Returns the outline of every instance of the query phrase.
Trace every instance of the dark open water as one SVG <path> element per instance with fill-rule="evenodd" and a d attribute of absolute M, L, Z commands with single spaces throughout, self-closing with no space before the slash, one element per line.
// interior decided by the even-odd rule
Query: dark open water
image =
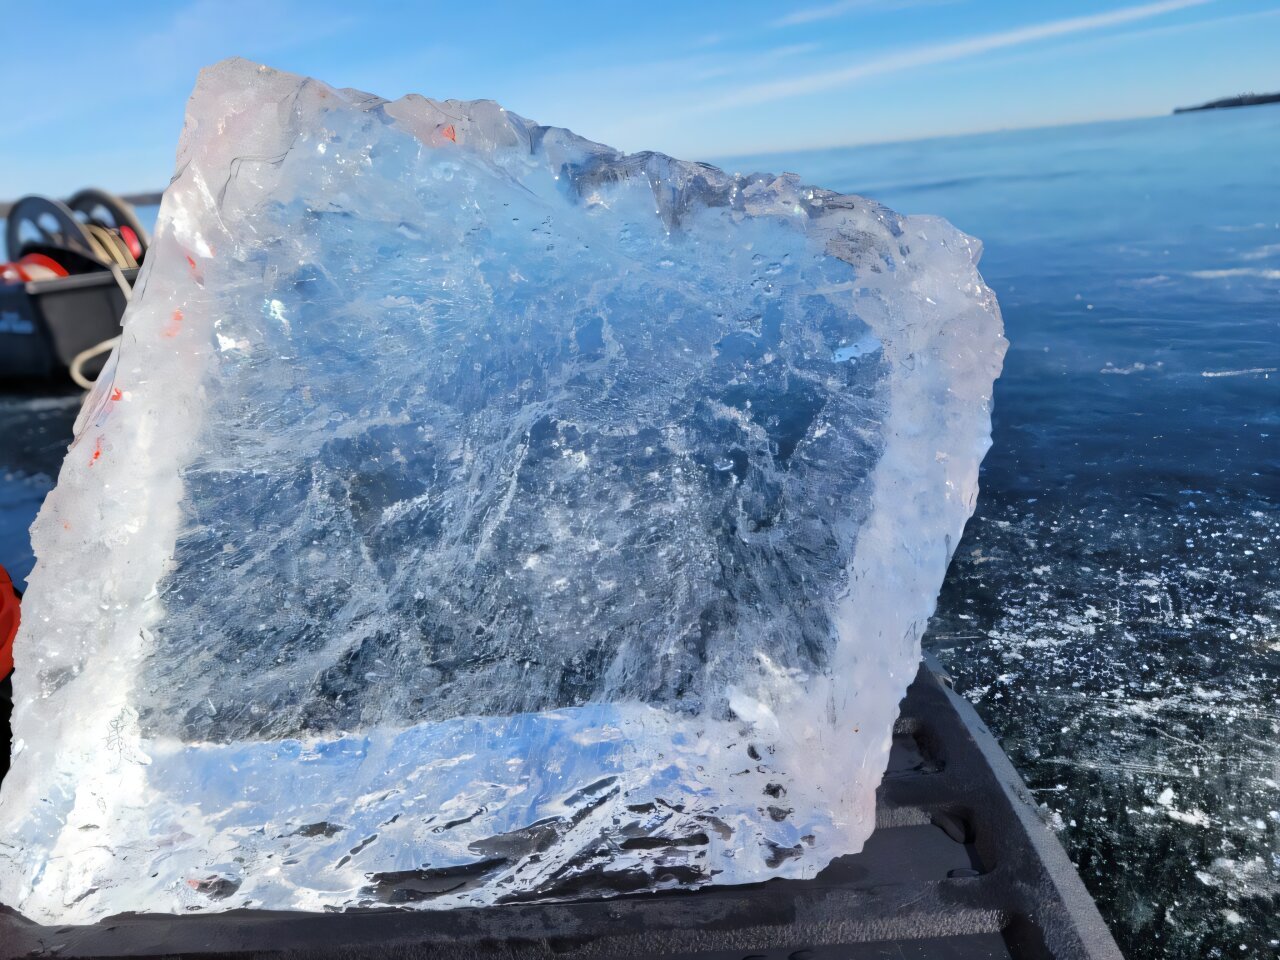
<path fill-rule="evenodd" d="M 1280 298 L 1280 107 L 1272 106 L 1155 119 L 729 161 L 731 169 L 793 169 L 809 182 L 872 196 L 903 212 L 942 214 L 986 243 L 982 272 L 1002 303 L 1011 347 L 996 392 L 993 447 L 983 466 L 981 499 L 946 582 L 927 645 L 934 650 L 1003 742 L 1055 826 L 1128 958 L 1272 957 L 1280 954 Z"/>
<path fill-rule="evenodd" d="M 996 394 L 995 445 L 984 464 L 981 500 L 949 575 L 928 642 L 1003 741 L 1074 859 L 1127 956 L 1135 958 L 1274 957 L 1280 944 L 1280 494 L 1280 106 L 1156 119 L 729 161 L 729 169 L 789 169 L 822 186 L 871 195 L 904 212 L 939 213 L 987 243 L 982 272 L 1001 299 L 1011 346 Z M 31 569 L 25 531 L 58 468 L 76 408 L 75 396 L 37 400 L 0 393 L 0 561 L 21 578 Z"/>

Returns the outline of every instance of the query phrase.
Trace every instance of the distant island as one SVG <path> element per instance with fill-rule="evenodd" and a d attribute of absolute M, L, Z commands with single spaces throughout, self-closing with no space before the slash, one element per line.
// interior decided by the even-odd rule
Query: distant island
<path fill-rule="evenodd" d="M 1280 102 L 1280 93 L 1262 94 L 1256 94 L 1250 93 L 1208 102 L 1200 105 L 1187 107 L 1178 107 L 1173 110 L 1174 114 L 1206 110 L 1251 106 Z"/>

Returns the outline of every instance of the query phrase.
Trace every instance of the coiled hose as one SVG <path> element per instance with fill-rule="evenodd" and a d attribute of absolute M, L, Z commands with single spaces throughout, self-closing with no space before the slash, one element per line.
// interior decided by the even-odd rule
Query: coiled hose
<path fill-rule="evenodd" d="M 138 264 L 119 232 L 89 222 L 85 227 L 99 258 L 107 264 L 127 303 L 131 300 L 132 288 L 123 274 L 123 269 L 136 269 Z M 85 390 L 91 389 L 95 381 L 84 374 L 84 366 L 90 361 L 115 348 L 122 338 L 118 335 L 107 339 L 77 354 L 70 364 L 69 373 L 73 381 Z"/>

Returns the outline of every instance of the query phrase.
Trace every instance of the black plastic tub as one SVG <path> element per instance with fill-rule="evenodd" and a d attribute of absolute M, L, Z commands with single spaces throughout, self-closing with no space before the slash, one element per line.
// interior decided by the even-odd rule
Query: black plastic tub
<path fill-rule="evenodd" d="M 443 911 L 381 910 L 315 914 L 240 910 L 208 915 L 120 915 L 90 926 L 44 927 L 0 907 L 0 955 L 18 957 L 215 957 L 382 958 L 475 958 L 590 960 L 626 957 L 671 960 L 942 960 L 1118 960 L 1122 956 L 1064 850 L 1042 820 L 1020 777 L 968 702 L 953 692 L 938 663 L 927 659 L 903 702 L 887 773 L 878 793 L 877 827 L 861 854 L 837 859 L 815 879 L 570 902 L 515 904 Z"/>
<path fill-rule="evenodd" d="M 100 270 L 58 278 L 0 285 L 0 379 L 62 378 L 78 353 L 118 335 L 126 301 L 124 292 L 111 272 Z M 95 376 L 107 358 L 105 354 L 86 364 L 85 375 Z M 121 271 L 129 285 L 136 279 L 138 270 Z"/>

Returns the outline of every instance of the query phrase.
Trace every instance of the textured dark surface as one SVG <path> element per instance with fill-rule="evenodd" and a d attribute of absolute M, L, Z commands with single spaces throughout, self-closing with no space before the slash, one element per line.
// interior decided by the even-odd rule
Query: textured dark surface
<path fill-rule="evenodd" d="M 946 681 L 926 664 L 904 700 L 890 765 L 879 793 L 876 830 L 861 854 L 839 859 L 815 879 L 571 903 L 527 904 L 446 911 L 371 911 L 324 915 L 243 911 L 207 916 L 120 916 L 86 927 L 40 927 L 7 910 L 0 915 L 0 943 L 5 957 L 167 956 L 365 958 L 501 957 L 506 958 L 702 958 L 706 960 L 862 960 L 866 958 L 1014 958 L 1020 960 L 1119 958 L 1120 954 L 1066 855 L 1037 815 L 1017 774 L 968 704 L 948 689 Z"/>

